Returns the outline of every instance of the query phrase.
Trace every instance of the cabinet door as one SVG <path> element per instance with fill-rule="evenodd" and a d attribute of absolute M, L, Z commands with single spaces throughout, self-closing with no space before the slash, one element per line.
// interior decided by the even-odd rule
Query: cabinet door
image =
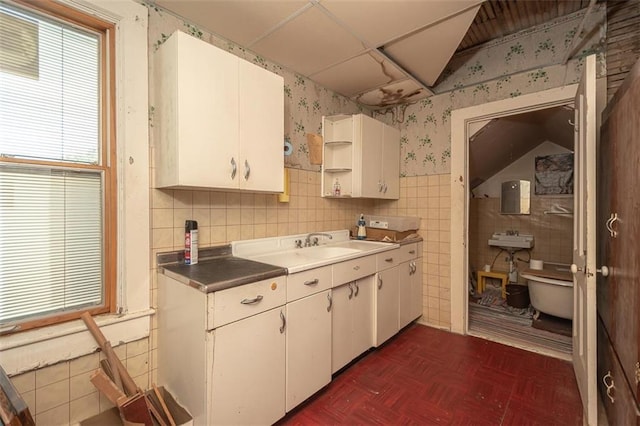
<path fill-rule="evenodd" d="M 347 364 L 353 359 L 352 354 L 352 305 L 353 293 L 354 295 L 353 283 L 349 283 L 335 288 L 332 291 L 333 302 L 332 315 L 332 373 L 334 373 Z"/>
<path fill-rule="evenodd" d="M 378 346 L 397 333 L 399 329 L 399 267 L 394 267 L 378 273 L 375 291 L 376 311 L 375 330 L 376 342 L 376 346 Z"/>
<path fill-rule="evenodd" d="M 420 317 L 423 313 L 423 288 L 422 273 L 423 267 L 422 262 L 423 258 L 420 257 L 414 260 L 414 271 L 411 277 L 411 301 L 410 305 L 411 313 L 411 320 L 414 320 Z"/>
<path fill-rule="evenodd" d="M 284 183 L 284 158 L 283 154 L 284 132 L 284 101 L 283 78 L 247 61 L 240 61 L 239 70 L 239 124 L 240 158 L 239 171 L 240 188 L 258 191 L 282 192 Z"/>
<path fill-rule="evenodd" d="M 211 424 L 271 424 L 285 415 L 285 329 L 283 328 L 284 308 L 278 308 L 223 326 L 213 331 L 213 376 L 209 384 L 211 391 Z"/>
<path fill-rule="evenodd" d="M 356 148 L 360 153 L 359 158 L 361 162 L 359 165 L 361 171 L 358 174 L 358 166 L 354 168 L 360 182 L 360 197 L 381 198 L 382 172 L 381 168 L 382 164 L 383 123 L 365 115 L 359 115 L 361 119 L 360 127 L 361 135 L 360 139 Z"/>
<path fill-rule="evenodd" d="M 400 149 L 400 133 L 397 129 L 387 125 L 383 125 L 382 161 L 382 175 L 383 185 L 382 198 L 389 199 L 399 199 Z"/>
<path fill-rule="evenodd" d="M 413 320 L 412 315 L 412 296 L 413 260 L 411 261 L 402 263 L 399 267 L 399 328 L 403 328 Z"/>
<path fill-rule="evenodd" d="M 316 392 L 331 381 L 331 289 L 287 304 L 286 375 L 286 410 L 289 411 Z"/>
<path fill-rule="evenodd" d="M 160 140 L 156 149 L 156 187 L 179 186 L 212 187 L 228 188 L 237 187 L 237 178 L 232 180 L 232 157 L 237 161 L 238 151 L 238 58 L 201 40 L 177 31 L 159 50 L 160 72 L 158 78 L 162 95 L 159 100 L 159 116 Z"/>
<path fill-rule="evenodd" d="M 352 317 L 352 359 L 358 356 L 373 346 L 373 325 L 374 321 L 373 314 L 373 291 L 375 279 L 375 275 L 373 275 L 357 280 L 354 284 L 355 288 L 353 300 Z"/>

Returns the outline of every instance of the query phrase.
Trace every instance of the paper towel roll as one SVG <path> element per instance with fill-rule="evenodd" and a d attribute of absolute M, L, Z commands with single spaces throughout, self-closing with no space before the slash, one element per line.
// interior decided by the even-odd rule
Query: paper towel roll
<path fill-rule="evenodd" d="M 530 262 L 530 269 L 537 270 L 542 270 L 544 265 L 543 262 L 543 260 L 539 260 L 531 259 Z"/>

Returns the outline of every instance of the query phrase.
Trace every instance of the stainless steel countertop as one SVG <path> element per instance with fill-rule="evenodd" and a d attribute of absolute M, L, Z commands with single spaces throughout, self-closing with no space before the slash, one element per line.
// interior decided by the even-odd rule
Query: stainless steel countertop
<path fill-rule="evenodd" d="M 205 293 L 218 291 L 237 286 L 285 275 L 287 274 L 287 269 L 281 267 L 236 257 L 229 255 L 230 251 L 224 246 L 221 251 L 210 252 L 214 256 L 207 256 L 194 265 L 187 265 L 181 262 L 160 263 L 164 260 L 171 259 L 172 260 L 179 259 L 179 252 L 168 254 L 158 254 L 158 272 Z M 224 254 L 219 257 L 215 254 Z"/>

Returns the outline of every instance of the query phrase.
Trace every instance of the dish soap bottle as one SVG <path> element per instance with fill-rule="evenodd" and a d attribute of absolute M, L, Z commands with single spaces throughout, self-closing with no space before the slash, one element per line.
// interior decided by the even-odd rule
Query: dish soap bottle
<path fill-rule="evenodd" d="M 341 194 L 341 186 L 338 180 L 338 178 L 336 178 L 333 188 L 333 195 L 336 196 L 340 196 Z"/>
<path fill-rule="evenodd" d="M 365 228 L 366 223 L 363 214 L 361 214 L 359 219 L 357 223 L 358 227 L 357 235 L 357 239 L 362 240 L 366 239 L 366 226 Z"/>

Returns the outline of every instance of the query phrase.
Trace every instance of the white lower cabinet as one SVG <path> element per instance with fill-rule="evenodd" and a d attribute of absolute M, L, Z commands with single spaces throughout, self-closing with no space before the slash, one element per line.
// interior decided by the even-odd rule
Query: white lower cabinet
<path fill-rule="evenodd" d="M 286 411 L 289 411 L 302 402 L 331 381 L 331 366 L 332 290 L 326 290 L 286 304 Z"/>
<path fill-rule="evenodd" d="M 381 271 L 376 274 L 376 283 L 374 291 L 375 297 L 374 296 L 376 310 L 375 321 L 375 346 L 379 346 L 398 332 L 399 328 L 399 266 L 395 266 L 388 269 Z"/>
<path fill-rule="evenodd" d="M 414 243 L 401 247 L 400 257 L 402 262 L 399 266 L 399 328 L 401 329 L 422 315 L 422 257 L 420 257 L 422 250 L 422 243 Z"/>
<path fill-rule="evenodd" d="M 283 306 L 221 327 L 210 332 L 212 336 L 210 343 L 213 356 L 211 360 L 212 372 L 210 424 L 272 424 L 285 415 L 285 328 L 283 324 L 285 315 Z M 181 366 L 174 366 L 179 370 Z"/>
<path fill-rule="evenodd" d="M 195 425 L 264 424 L 273 423 L 285 415 L 286 285 L 284 276 L 235 287 L 212 293 L 204 293 L 162 274 L 158 274 L 158 382 L 166 387 L 193 416 Z"/>
<path fill-rule="evenodd" d="M 340 286 L 333 289 L 332 340 L 332 372 L 334 373 L 364 352 L 373 346 L 373 282 L 376 276 L 372 275 Z"/>

